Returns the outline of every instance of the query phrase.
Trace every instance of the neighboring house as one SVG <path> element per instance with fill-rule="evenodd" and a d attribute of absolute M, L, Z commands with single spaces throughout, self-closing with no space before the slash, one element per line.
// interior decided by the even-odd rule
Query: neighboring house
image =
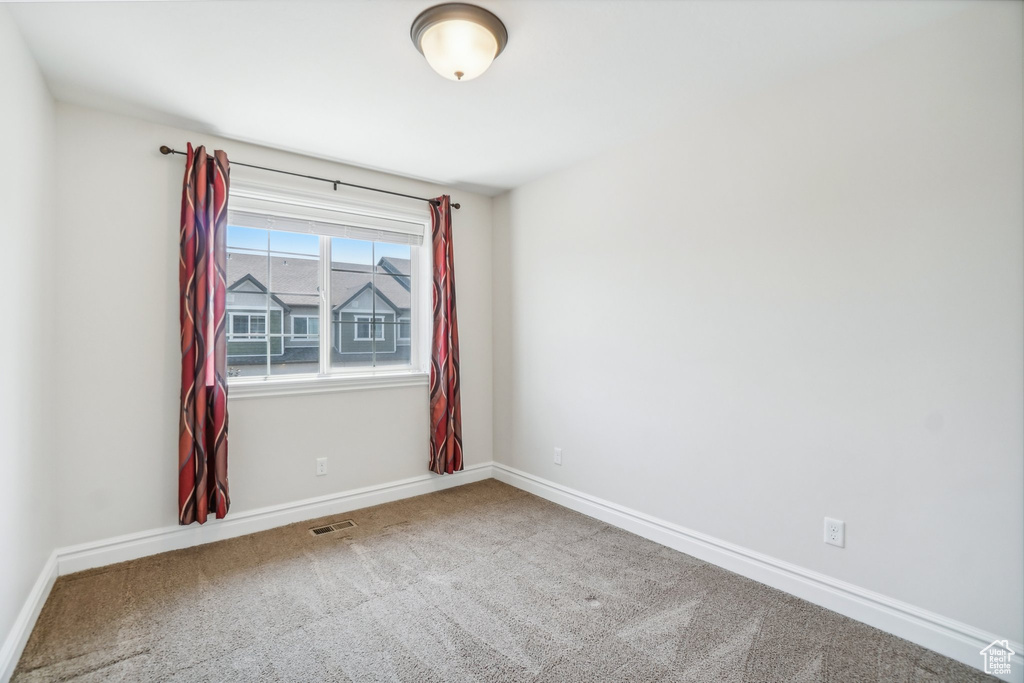
<path fill-rule="evenodd" d="M 266 364 L 268 347 L 272 363 L 317 363 L 319 351 L 319 260 L 313 259 L 257 255 L 229 252 L 227 262 L 227 352 L 229 365 Z M 385 257 L 378 261 L 375 268 L 365 264 L 332 263 L 331 288 L 332 362 L 341 364 L 400 363 L 409 362 L 411 343 L 411 281 L 409 260 Z"/>

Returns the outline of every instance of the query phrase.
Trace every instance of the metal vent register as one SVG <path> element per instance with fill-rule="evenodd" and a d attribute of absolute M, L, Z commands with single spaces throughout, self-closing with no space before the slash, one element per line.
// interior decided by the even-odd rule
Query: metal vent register
<path fill-rule="evenodd" d="M 324 526 L 315 527 L 310 529 L 311 535 L 318 536 L 354 527 L 357 525 L 351 520 L 345 520 L 343 521 Z"/>

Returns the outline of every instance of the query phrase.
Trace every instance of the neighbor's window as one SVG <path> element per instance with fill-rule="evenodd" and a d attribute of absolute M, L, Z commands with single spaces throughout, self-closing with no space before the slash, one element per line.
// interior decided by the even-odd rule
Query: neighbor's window
<path fill-rule="evenodd" d="M 354 340 L 358 341 L 374 339 L 377 340 L 384 340 L 384 330 L 383 317 L 379 316 L 374 317 L 354 315 L 355 327 L 355 331 Z"/>
<path fill-rule="evenodd" d="M 395 222 L 399 229 L 388 231 L 389 224 L 378 216 L 364 219 L 373 227 L 357 224 L 364 221 L 357 215 L 352 226 L 342 221 L 354 214 L 333 214 L 321 205 L 306 209 L 293 203 L 280 207 L 266 201 L 251 200 L 240 208 L 230 207 L 227 240 L 227 359 L 229 377 L 249 381 L 288 375 L 314 378 L 356 372 L 372 372 L 378 368 L 416 370 L 417 321 L 423 313 L 416 304 L 421 288 L 415 278 L 426 269 L 415 265 L 420 254 L 423 224 Z"/>
<path fill-rule="evenodd" d="M 292 338 L 295 340 L 302 340 L 315 339 L 319 333 L 319 317 L 311 315 L 293 315 L 291 319 L 292 321 Z"/>
<path fill-rule="evenodd" d="M 266 335 L 266 316 L 263 314 L 257 314 L 234 312 L 229 312 L 229 318 L 230 322 L 228 335 L 229 339 L 249 341 L 256 341 L 264 339 Z"/>

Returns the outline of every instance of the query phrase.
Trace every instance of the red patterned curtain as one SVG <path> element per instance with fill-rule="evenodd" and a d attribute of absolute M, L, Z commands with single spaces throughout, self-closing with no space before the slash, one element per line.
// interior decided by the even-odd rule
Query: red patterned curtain
<path fill-rule="evenodd" d="M 430 374 L 430 471 L 440 474 L 462 471 L 463 465 L 460 390 L 459 340 L 456 307 L 455 279 L 451 227 L 450 197 L 445 195 L 436 199 L 437 205 L 431 203 L 433 276 L 433 325 Z"/>
<path fill-rule="evenodd" d="M 224 151 L 217 151 L 209 158 L 203 145 L 196 150 L 189 143 L 182 199 L 179 271 L 182 369 L 181 378 L 181 407 L 179 431 L 179 524 L 186 525 L 196 521 L 202 524 L 212 512 L 219 519 L 226 515 L 230 504 L 227 475 L 227 433 L 226 336 L 225 321 L 227 204 L 229 183 L 229 163 Z"/>

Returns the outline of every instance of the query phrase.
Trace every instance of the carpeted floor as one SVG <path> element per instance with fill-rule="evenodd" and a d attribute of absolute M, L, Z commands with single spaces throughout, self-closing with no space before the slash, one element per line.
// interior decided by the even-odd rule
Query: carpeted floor
<path fill-rule="evenodd" d="M 991 679 L 961 664 L 801 600 L 573 512 L 492 480 L 317 521 L 355 520 L 355 529 L 312 537 L 307 523 L 61 577 L 53 588 L 15 673 L 14 681 L 394 681 L 790 681 L 794 683 L 814 681 L 979 681 Z"/>

